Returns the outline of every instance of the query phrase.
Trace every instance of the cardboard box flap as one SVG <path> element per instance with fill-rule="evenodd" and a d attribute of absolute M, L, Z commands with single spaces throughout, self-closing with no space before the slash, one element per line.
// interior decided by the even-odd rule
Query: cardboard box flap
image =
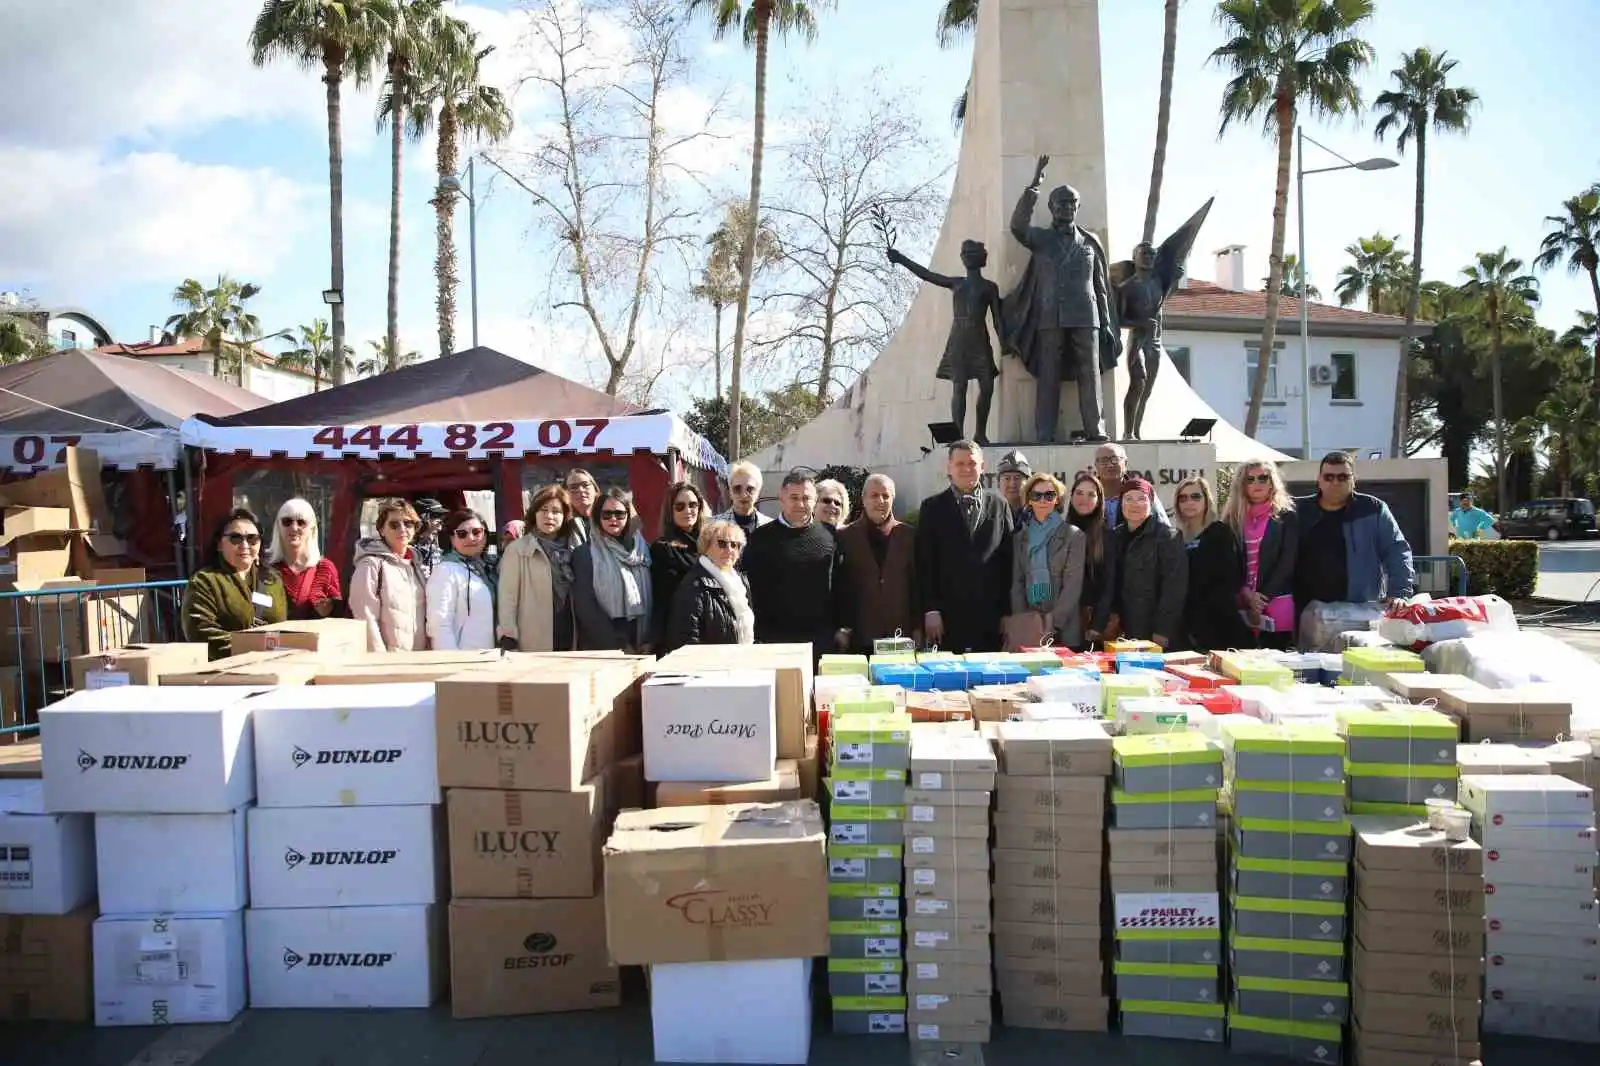
<path fill-rule="evenodd" d="M 47 507 L 68 509 L 73 527 L 85 529 L 108 530 L 112 528 L 112 518 L 104 496 L 100 463 L 97 453 L 89 449 L 67 447 L 64 451 L 63 466 L 0 486 L 0 507 Z"/>
<path fill-rule="evenodd" d="M 692 863 L 734 861 L 736 852 L 756 846 L 795 842 L 804 843 L 822 840 L 823 824 L 818 806 L 811 800 L 775 803 L 665 808 L 625 812 L 619 816 L 612 836 L 605 846 L 606 857 L 641 856 L 657 866 L 664 857 L 681 856 Z"/>

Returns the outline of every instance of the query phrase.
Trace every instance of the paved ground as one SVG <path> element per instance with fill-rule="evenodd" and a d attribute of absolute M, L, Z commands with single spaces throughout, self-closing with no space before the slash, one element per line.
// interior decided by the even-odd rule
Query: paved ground
<path fill-rule="evenodd" d="M 1541 544 L 1539 577 L 1536 593 L 1540 598 L 1575 603 L 1590 601 L 1600 602 L 1600 540 Z"/>

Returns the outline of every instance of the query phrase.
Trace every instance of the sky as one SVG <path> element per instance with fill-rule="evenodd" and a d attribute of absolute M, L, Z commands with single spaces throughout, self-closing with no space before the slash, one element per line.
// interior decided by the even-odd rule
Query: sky
<path fill-rule="evenodd" d="M 188 276 L 209 282 L 223 271 L 263 287 L 251 305 L 268 333 L 325 315 L 320 293 L 328 284 L 326 125 L 321 81 L 290 64 L 254 69 L 246 46 L 255 0 L 0 0 L 0 276 L 0 291 L 23 290 L 43 304 L 83 306 L 108 324 L 119 340 L 141 341 L 173 311 L 170 291 Z M 1455 76 L 1484 99 L 1470 136 L 1430 140 L 1426 276 L 1452 281 L 1477 252 L 1501 247 L 1529 262 L 1562 201 L 1600 179 L 1600 142 L 1583 78 L 1600 32 L 1600 4 L 1592 0 L 1381 0 L 1366 35 L 1378 56 L 1362 83 L 1368 101 L 1382 91 L 1402 52 L 1423 44 L 1461 60 Z M 1275 163 L 1273 147 L 1253 122 L 1218 138 L 1217 106 L 1227 75 L 1206 60 L 1222 39 L 1209 1 L 1186 0 L 1181 14 L 1172 123 L 1160 234 L 1215 194 L 1202 245 L 1244 244 L 1249 282 L 1266 275 Z M 948 115 L 970 69 L 971 41 L 941 50 L 933 32 L 940 0 L 843 0 L 823 18 L 817 42 L 782 41 L 773 51 L 770 114 L 799 114 L 824 86 L 881 85 L 912 95 L 942 165 L 953 165 L 960 142 Z M 480 342 L 580 380 L 603 381 L 604 364 L 585 353 L 582 322 L 549 306 L 551 252 L 525 192 L 479 172 L 478 223 Z M 1112 247 L 1130 245 L 1141 227 L 1154 137 L 1162 32 L 1161 0 L 1103 0 L 1101 22 Z M 389 183 L 388 136 L 375 128 L 373 91 L 347 89 L 344 100 L 346 286 L 349 338 L 362 358 L 384 330 Z M 1346 244 L 1377 232 L 1410 247 L 1414 159 L 1390 171 L 1318 175 L 1307 182 L 1307 259 L 1312 282 L 1330 295 Z M 692 126 L 720 99 L 717 136 L 700 159 L 710 195 L 733 196 L 745 190 L 753 62 L 743 48 L 697 27 L 690 45 L 692 85 L 674 99 L 675 120 Z M 433 143 L 406 148 L 400 330 L 406 349 L 437 347 L 433 299 Z M 543 109 L 536 93 L 516 87 L 531 63 L 517 0 L 479 0 L 454 6 L 495 48 L 485 75 L 511 92 L 524 131 L 537 126 Z M 1543 276 L 1542 323 L 1561 331 L 1592 306 L 1587 281 L 1558 270 Z M 1354 160 L 1395 151 L 1373 140 L 1372 124 L 1349 120 L 1307 128 L 1317 140 Z M 678 404 L 711 391 L 707 374 L 669 376 L 656 400 Z M 457 219 L 462 279 L 457 337 L 469 343 L 466 205 Z M 1208 278 L 1209 262 L 1195 261 L 1190 272 Z M 1307 167 L 1338 162 L 1308 155 Z"/>

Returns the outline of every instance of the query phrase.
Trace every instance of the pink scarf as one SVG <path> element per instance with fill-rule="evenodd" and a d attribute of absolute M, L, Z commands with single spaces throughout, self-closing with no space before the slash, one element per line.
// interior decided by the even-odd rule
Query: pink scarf
<path fill-rule="evenodd" d="M 1272 504 L 1270 500 L 1258 504 L 1250 505 L 1246 511 L 1243 534 L 1246 559 L 1246 587 L 1251 590 L 1258 590 L 1260 579 L 1260 554 L 1265 534 L 1272 516 Z"/>

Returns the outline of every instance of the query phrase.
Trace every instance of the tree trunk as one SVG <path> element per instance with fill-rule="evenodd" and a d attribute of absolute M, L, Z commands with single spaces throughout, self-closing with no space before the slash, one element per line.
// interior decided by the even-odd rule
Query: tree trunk
<path fill-rule="evenodd" d="M 1424 230 L 1426 155 L 1426 124 L 1420 124 L 1416 136 L 1416 163 L 1412 276 L 1405 316 L 1404 336 L 1401 343 L 1395 395 L 1394 422 L 1390 445 L 1390 458 L 1402 458 L 1409 424 L 1409 364 L 1414 342 L 1415 324 L 1419 314 Z"/>
<path fill-rule="evenodd" d="M 1507 489 L 1508 456 L 1503 401 L 1502 372 L 1502 335 L 1497 296 L 1492 292 L 1489 297 L 1489 309 L 1491 340 L 1492 377 L 1492 402 L 1495 425 L 1495 457 L 1497 493 L 1497 505 L 1502 511 L 1508 508 Z"/>
<path fill-rule="evenodd" d="M 1179 0 L 1166 0 L 1160 89 L 1155 146 L 1142 240 L 1146 244 L 1153 242 L 1161 196 L 1168 141 L 1174 76 Z"/>
<path fill-rule="evenodd" d="M 385 369 L 390 372 L 396 369 L 399 349 L 398 328 L 398 311 L 400 259 L 403 137 L 406 107 L 404 87 L 405 75 L 402 61 L 392 57 L 390 62 L 391 88 L 394 94 L 393 111 L 390 116 L 391 132 L 391 191 L 387 302 Z"/>
<path fill-rule="evenodd" d="M 755 47 L 756 69 L 750 192 L 745 232 L 740 253 L 740 280 L 730 368 L 728 459 L 732 462 L 741 456 L 742 357 L 747 326 L 756 239 L 759 224 L 764 145 L 767 68 L 772 13 L 770 0 L 755 0 L 757 21 Z"/>
<path fill-rule="evenodd" d="M 714 357 L 715 371 L 715 394 L 719 399 L 722 395 L 723 383 L 723 373 L 722 316 L 724 305 L 719 302 L 714 304 L 714 335 L 715 353 Z"/>
<path fill-rule="evenodd" d="M 1265 316 L 1257 368 L 1252 384 L 1244 433 L 1254 439 L 1258 430 L 1267 382 L 1272 365 L 1278 315 L 1282 297 L 1283 253 L 1286 231 L 1286 217 L 1296 116 L 1296 111 L 1293 99 L 1281 99 L 1285 90 L 1279 89 L 1280 98 L 1276 104 L 1278 121 L 1277 135 L 1278 161 Z"/>
<path fill-rule="evenodd" d="M 454 177 L 458 160 L 457 140 L 458 129 L 454 107 L 447 105 L 441 108 L 438 131 L 437 162 L 439 185 L 435 200 L 436 216 L 436 270 L 439 349 L 442 358 L 455 352 L 454 322 L 456 310 L 455 295 L 458 280 L 453 232 L 453 222 L 457 191 L 444 185 L 445 181 Z"/>
<path fill-rule="evenodd" d="M 329 166 L 330 210 L 330 244 L 331 266 L 330 286 L 340 300 L 330 306 L 330 312 L 333 349 L 336 355 L 345 349 L 345 332 L 344 279 L 342 215 L 343 201 L 341 111 L 341 86 L 343 54 L 326 48 L 324 54 Z M 334 363 L 332 378 L 335 385 L 342 385 L 345 380 L 342 357 Z"/>
<path fill-rule="evenodd" d="M 1600 319 L 1597 319 L 1597 334 L 1594 355 L 1594 364 L 1591 387 L 1600 396 Z M 1596 314 L 1600 317 L 1600 276 L 1595 268 L 1591 267 L 1587 271 L 1596 308 Z"/>

